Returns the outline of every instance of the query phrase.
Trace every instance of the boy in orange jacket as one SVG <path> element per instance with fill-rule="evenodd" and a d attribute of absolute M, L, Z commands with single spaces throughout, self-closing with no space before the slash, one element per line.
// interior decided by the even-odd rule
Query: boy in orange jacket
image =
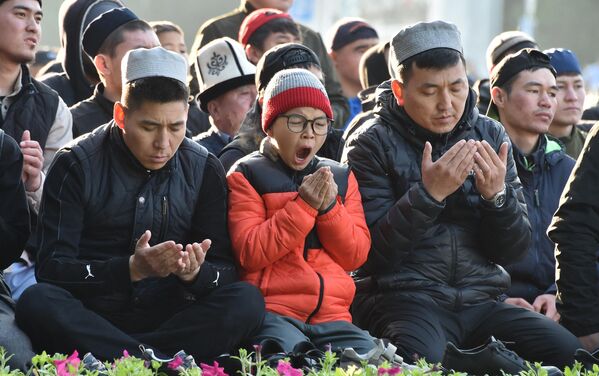
<path fill-rule="evenodd" d="M 267 314 L 260 334 L 254 340 L 255 344 L 275 340 L 285 352 L 309 348 L 308 344 L 322 350 L 330 344 L 333 350 L 351 347 L 359 354 L 364 354 L 378 347 L 374 338 L 351 323 L 349 308 L 355 294 L 355 286 L 348 273 L 365 263 L 370 246 L 370 236 L 366 224 L 356 179 L 347 166 L 315 155 L 323 144 L 332 122 L 333 112 L 322 83 L 309 71 L 301 69 L 289 69 L 277 73 L 269 83 L 264 96 L 262 120 L 263 131 L 268 135 L 259 150 L 240 160 L 231 170 L 227 178 L 230 191 L 228 220 L 232 244 L 243 279 L 259 287 L 266 301 Z"/>

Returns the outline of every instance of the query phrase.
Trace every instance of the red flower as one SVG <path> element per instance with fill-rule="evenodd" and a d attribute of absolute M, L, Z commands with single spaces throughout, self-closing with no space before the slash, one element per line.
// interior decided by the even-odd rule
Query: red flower
<path fill-rule="evenodd" d="M 394 376 L 402 372 L 400 367 L 388 368 L 390 369 L 380 367 L 379 369 L 378 367 L 378 375 L 381 376 L 386 374 L 390 376 Z"/>
<path fill-rule="evenodd" d="M 78 357 L 78 352 L 75 350 L 70 356 L 63 360 L 54 360 L 54 365 L 56 366 L 57 376 L 68 376 L 77 375 L 80 362 L 80 360 Z"/>
<path fill-rule="evenodd" d="M 218 362 L 214 361 L 213 365 L 212 366 L 201 362 L 200 366 L 202 370 L 202 375 L 205 376 L 229 376 L 225 371 L 224 373 L 224 368 L 219 366 Z"/>
<path fill-rule="evenodd" d="M 181 357 L 177 357 L 170 361 L 167 365 L 169 369 L 173 370 L 177 370 L 183 363 L 183 359 Z"/>
<path fill-rule="evenodd" d="M 277 366 L 277 372 L 282 376 L 302 376 L 303 374 L 301 370 L 293 368 L 289 362 L 287 362 L 280 360 Z"/>

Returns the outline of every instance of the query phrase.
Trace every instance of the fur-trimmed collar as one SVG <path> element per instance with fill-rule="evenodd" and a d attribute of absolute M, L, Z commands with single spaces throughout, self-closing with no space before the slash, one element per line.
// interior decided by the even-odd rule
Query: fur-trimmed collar
<path fill-rule="evenodd" d="M 270 136 L 266 136 L 262 141 L 259 149 L 261 154 L 262 154 L 274 162 L 276 162 L 280 159 L 279 156 L 278 148 L 273 144 L 273 140 Z"/>

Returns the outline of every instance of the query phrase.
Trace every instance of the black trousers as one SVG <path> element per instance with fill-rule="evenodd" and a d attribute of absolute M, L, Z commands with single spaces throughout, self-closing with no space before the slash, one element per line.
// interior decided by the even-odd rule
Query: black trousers
<path fill-rule="evenodd" d="M 354 321 L 375 336 L 390 339 L 398 348 L 398 353 L 408 361 L 417 357 L 423 358 L 432 363 L 438 363 L 442 361 L 447 341 L 451 342 L 462 348 L 471 348 L 482 344 L 491 336 L 503 341 L 506 346 L 528 361 L 563 367 L 574 363 L 574 351 L 581 346 L 578 339 L 565 328 L 540 314 L 501 302 L 491 301 L 471 306 L 464 306 L 457 310 L 446 309 L 431 301 L 408 300 L 393 294 L 377 294 L 369 296 L 360 295 L 355 298 L 353 309 Z"/>
<path fill-rule="evenodd" d="M 140 345 L 152 348 L 159 357 L 171 357 L 178 351 L 182 349 L 199 361 L 208 361 L 224 353 L 232 352 L 236 354 L 240 343 L 256 334 L 264 318 L 264 301 L 258 289 L 244 282 L 237 282 L 216 289 L 195 301 L 176 306 L 158 303 L 139 312 L 115 313 L 115 321 L 105 313 L 100 314 L 88 308 L 68 291 L 56 286 L 42 283 L 32 286 L 25 291 L 17 304 L 16 317 L 17 323 L 30 337 L 36 351 L 58 352 L 68 354 L 76 350 L 81 354 L 91 352 L 100 360 L 112 360 L 123 355 L 123 350 L 134 356 L 141 357 Z M 144 331 L 132 332 L 129 328 L 144 328 Z M 124 317 L 128 317 L 129 322 L 125 322 Z"/>

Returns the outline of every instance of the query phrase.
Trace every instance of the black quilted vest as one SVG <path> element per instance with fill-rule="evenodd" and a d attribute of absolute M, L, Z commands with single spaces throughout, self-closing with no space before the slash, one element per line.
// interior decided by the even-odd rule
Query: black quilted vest
<path fill-rule="evenodd" d="M 10 106 L 5 118 L 0 120 L 0 126 L 4 131 L 18 142 L 21 140 L 24 130 L 30 130 L 32 140 L 38 141 L 42 149 L 44 149 L 51 128 L 55 120 L 57 110 L 59 101 L 59 97 L 57 93 L 46 85 L 32 78 L 27 67 L 22 64 L 22 88 L 17 95 L 16 99 Z"/>

